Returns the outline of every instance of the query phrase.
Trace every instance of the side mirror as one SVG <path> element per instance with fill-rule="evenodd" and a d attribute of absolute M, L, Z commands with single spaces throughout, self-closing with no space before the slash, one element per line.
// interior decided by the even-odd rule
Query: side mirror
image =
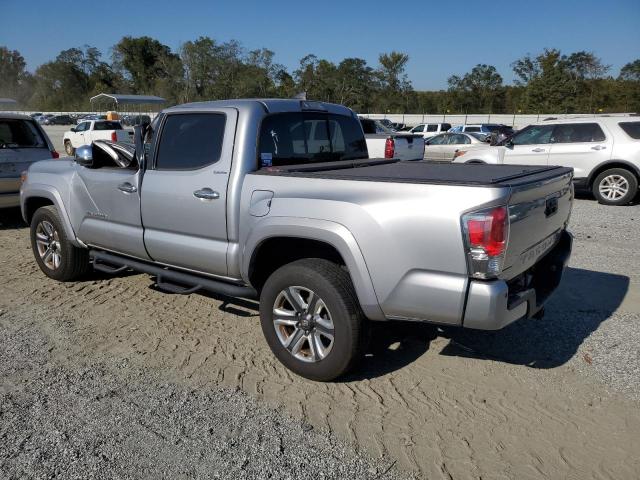
<path fill-rule="evenodd" d="M 80 165 L 89 168 L 93 167 L 93 149 L 91 145 L 83 145 L 75 150 L 75 161 Z"/>
<path fill-rule="evenodd" d="M 428 146 L 431 145 L 431 141 L 426 141 L 425 144 L 426 145 Z"/>
<path fill-rule="evenodd" d="M 70 128 L 71 133 L 72 132 L 76 132 L 77 131 L 75 127 L 71 127 L 73 128 Z"/>

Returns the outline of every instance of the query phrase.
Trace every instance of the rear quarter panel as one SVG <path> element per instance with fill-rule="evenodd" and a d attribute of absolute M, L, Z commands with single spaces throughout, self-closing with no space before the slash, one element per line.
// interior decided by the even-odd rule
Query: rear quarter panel
<path fill-rule="evenodd" d="M 505 203 L 509 194 L 508 189 L 341 180 L 333 180 L 256 175 L 247 175 L 243 187 L 241 211 L 240 245 L 244 245 L 251 237 L 259 236 L 262 222 L 272 222 L 276 219 L 312 219 L 328 221 L 341 225 L 353 236 L 363 256 L 380 306 L 387 317 L 426 320 L 442 323 L 458 324 L 461 320 L 467 281 L 467 267 L 460 222 L 462 213 L 479 205 Z M 256 189 L 275 192 L 268 214 L 256 218 L 249 213 L 251 196 Z"/>

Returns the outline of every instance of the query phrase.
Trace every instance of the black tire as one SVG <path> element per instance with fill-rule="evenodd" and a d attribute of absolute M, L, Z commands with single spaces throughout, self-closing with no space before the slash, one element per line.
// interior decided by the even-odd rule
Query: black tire
<path fill-rule="evenodd" d="M 38 209 L 33 216 L 30 227 L 31 246 L 36 260 L 40 268 L 48 277 L 60 281 L 72 281 L 87 273 L 90 268 L 89 254 L 88 250 L 76 247 L 69 242 L 58 213 L 54 206 L 46 206 Z M 47 223 L 53 227 L 53 233 L 48 240 L 44 241 L 37 236 L 47 232 L 45 227 Z M 47 257 L 46 253 L 49 248 L 45 248 L 45 242 L 55 243 L 52 253 Z M 59 261 L 56 265 L 51 258 L 54 254 L 58 254 Z M 44 256 L 40 254 L 40 250 L 44 250 Z"/>
<path fill-rule="evenodd" d="M 274 272 L 267 280 L 262 290 L 260 300 L 260 314 L 262 327 L 266 340 L 274 354 L 288 369 L 305 378 L 318 381 L 331 381 L 345 374 L 352 369 L 360 358 L 364 347 L 364 338 L 363 334 L 366 320 L 361 310 L 349 275 L 343 268 L 327 260 L 314 258 L 299 260 L 285 265 Z M 333 339 L 328 352 L 323 358 L 312 361 L 305 361 L 298 358 L 286 348 L 279 336 L 283 335 L 282 331 L 276 331 L 273 310 L 277 302 L 288 287 L 307 289 L 315 293 L 325 304 L 333 325 Z M 320 351 L 312 349 L 309 341 L 302 339 L 303 344 L 307 346 L 307 351 Z M 309 335 L 315 335 L 316 329 L 312 328 Z M 278 327 L 293 329 L 303 331 L 297 327 Z M 301 354 L 306 350 L 300 348 Z"/>
<path fill-rule="evenodd" d="M 73 156 L 75 152 L 75 150 L 69 140 L 68 140 L 64 142 L 65 153 L 66 152 L 68 156 Z"/>
<path fill-rule="evenodd" d="M 592 192 L 598 202 L 605 205 L 625 205 L 631 202 L 636 196 L 638 192 L 638 178 L 631 172 L 623 168 L 613 168 L 602 172 L 595 178 L 592 187 Z M 607 190 L 603 192 L 602 188 L 609 187 L 609 192 L 612 192 L 611 180 L 627 190 L 625 194 L 619 197 L 615 197 L 615 193 L 608 197 L 606 194 Z"/>

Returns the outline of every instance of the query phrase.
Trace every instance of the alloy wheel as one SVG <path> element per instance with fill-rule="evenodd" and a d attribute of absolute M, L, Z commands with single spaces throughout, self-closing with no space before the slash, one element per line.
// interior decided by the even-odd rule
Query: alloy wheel
<path fill-rule="evenodd" d="M 333 347 L 335 333 L 333 321 L 326 303 L 313 291 L 307 288 L 299 286 L 290 286 L 281 291 L 276 298 L 273 308 L 273 324 L 277 337 L 286 350 L 298 360 L 311 363 L 320 361 L 328 355 Z"/>
<path fill-rule="evenodd" d="M 37 225 L 35 234 L 36 236 L 36 243 L 38 254 L 45 266 L 51 270 L 55 270 L 60 267 L 62 258 L 59 234 L 51 222 L 44 220 Z"/>
<path fill-rule="evenodd" d="M 603 178 L 598 187 L 599 191 L 603 198 L 610 200 L 618 200 L 624 197 L 629 191 L 629 181 L 621 175 L 613 174 Z"/>

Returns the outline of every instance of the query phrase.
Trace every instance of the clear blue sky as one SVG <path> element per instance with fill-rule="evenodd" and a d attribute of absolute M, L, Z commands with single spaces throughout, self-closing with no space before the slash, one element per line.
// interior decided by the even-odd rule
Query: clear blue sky
<path fill-rule="evenodd" d="M 276 60 L 292 70 L 296 67 L 300 58 L 309 53 L 334 61 L 347 57 L 361 57 L 374 67 L 379 53 L 397 50 L 410 54 L 408 73 L 415 89 L 445 89 L 447 77 L 452 74 L 463 74 L 479 63 L 494 64 L 508 83 L 512 81 L 511 62 L 527 53 L 535 54 L 546 47 L 558 48 L 567 53 L 580 50 L 593 51 L 612 67 L 611 73 L 617 75 L 621 65 L 640 57 L 640 0 L 538 0 L 533 2 L 496 0 L 395 2 L 361 1 L 271 1 L 139 0 L 98 2 L 91 0 L 0 0 L 0 44 L 20 51 L 27 61 L 30 70 L 55 57 L 61 50 L 86 44 L 98 47 L 106 57 L 110 47 L 125 35 L 154 37 L 176 50 L 183 42 L 205 35 L 221 41 L 237 39 L 248 49 L 266 47 L 276 52 Z"/>

